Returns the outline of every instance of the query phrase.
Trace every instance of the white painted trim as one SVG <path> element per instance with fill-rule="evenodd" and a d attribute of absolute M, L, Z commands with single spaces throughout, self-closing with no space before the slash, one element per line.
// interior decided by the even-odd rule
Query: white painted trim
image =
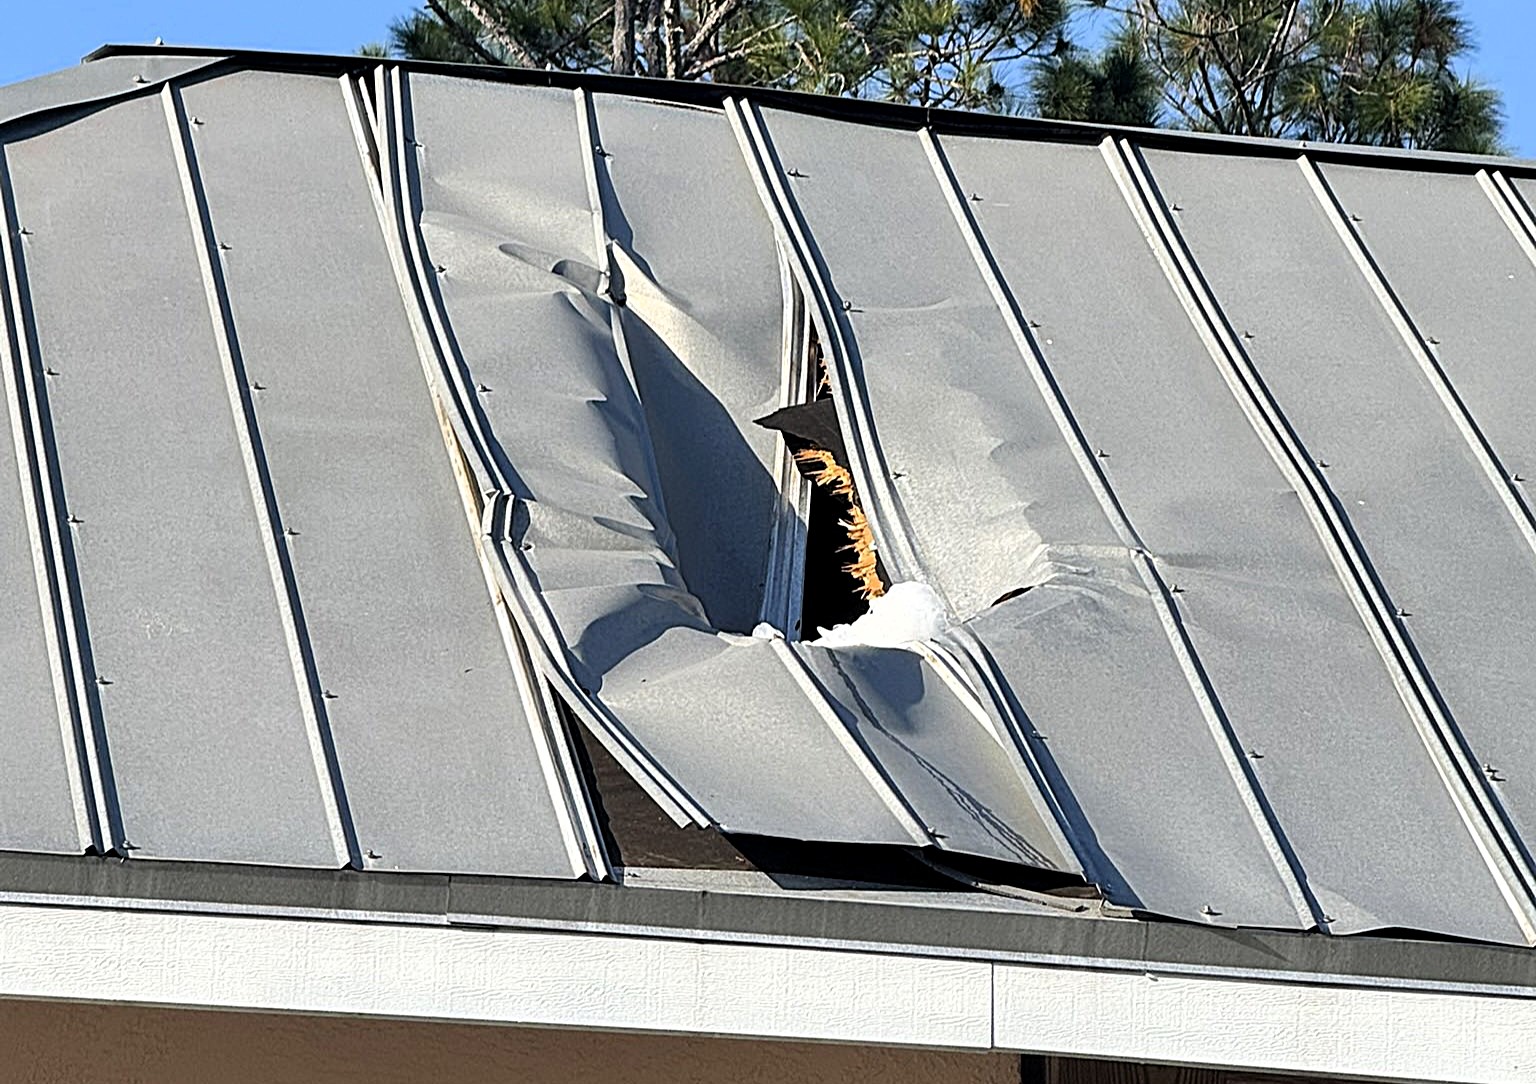
<path fill-rule="evenodd" d="M 810 949 L 523 931 L 384 925 L 250 917 L 0 906 L 0 996 L 571 1027 L 986 1049 L 991 1039 L 991 968 L 984 962 L 841 953 Z"/>
<path fill-rule="evenodd" d="M 1265 983 L 1142 973 L 1076 971 L 997 963 L 994 974 L 996 1026 L 994 1040 L 998 1048 L 1116 1059 L 1386 1079 L 1503 1082 L 1536 1080 L 1536 1001 L 1397 990 Z"/>
<path fill-rule="evenodd" d="M 1058 967 L 767 944 L 740 944 L 589 934 L 21 905 L 0 905 L 0 997 L 347 1015 L 1047 1053 L 1384 1079 L 1536 1082 L 1536 999 Z"/>

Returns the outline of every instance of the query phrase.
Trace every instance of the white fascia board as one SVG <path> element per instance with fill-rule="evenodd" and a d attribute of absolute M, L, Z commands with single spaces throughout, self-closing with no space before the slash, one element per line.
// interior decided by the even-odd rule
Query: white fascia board
<path fill-rule="evenodd" d="M 1046 1053 L 1374 1079 L 1536 1083 L 1536 999 L 1282 981 L 1129 972 L 794 946 L 574 933 L 48 906 L 0 905 L 0 997 L 378 1017 Z"/>
<path fill-rule="evenodd" d="M 995 1043 L 999 1048 L 1101 1058 L 1381 1079 L 1486 1082 L 1536 1081 L 1536 1000 L 1373 987 L 1319 985 L 995 964 Z"/>
<path fill-rule="evenodd" d="M 542 932 L 261 918 L 247 916 L 0 906 L 0 996 L 453 1021 L 987 1049 L 991 1039 L 991 967 L 985 962 L 835 952 L 813 949 Z"/>

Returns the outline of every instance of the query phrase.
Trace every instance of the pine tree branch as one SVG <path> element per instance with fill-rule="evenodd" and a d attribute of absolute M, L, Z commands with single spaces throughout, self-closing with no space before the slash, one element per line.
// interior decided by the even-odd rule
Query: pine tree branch
<path fill-rule="evenodd" d="M 480 25 L 485 33 L 489 36 L 509 54 L 518 65 L 533 68 L 539 67 L 527 49 L 494 20 L 479 0 L 457 0 L 461 5 Z"/>
<path fill-rule="evenodd" d="M 441 0 L 427 0 L 427 6 L 443 25 L 463 46 L 488 63 L 505 67 L 505 61 L 486 49 L 474 33 L 457 21 Z"/>

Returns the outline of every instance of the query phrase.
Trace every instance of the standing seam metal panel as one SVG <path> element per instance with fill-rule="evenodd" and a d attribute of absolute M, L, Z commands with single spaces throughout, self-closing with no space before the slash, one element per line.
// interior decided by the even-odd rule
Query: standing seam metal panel
<path fill-rule="evenodd" d="M 562 816 L 552 800 L 467 524 L 426 382 L 414 349 L 340 89 L 330 78 L 247 72 L 184 88 L 186 111 L 202 120 L 193 135 L 212 226 L 220 241 L 235 333 L 253 393 L 252 408 L 271 478 L 359 847 L 369 868 L 568 877 L 584 871 L 569 846 Z"/>
<path fill-rule="evenodd" d="M 0 435 L 0 684 L 0 702 L 6 706 L 0 742 L 0 847 L 76 854 L 100 841 L 94 823 L 94 786 L 88 777 L 77 691 L 80 676 L 67 647 L 71 617 L 67 597 L 60 594 L 55 544 L 59 523 L 52 515 L 53 468 L 35 436 L 36 411 L 33 385 L 42 375 L 34 363 L 20 277 L 24 270 L 17 250 L 23 241 L 12 212 L 4 149 L 0 147 L 0 224 L 4 263 L 0 271 L 0 321 L 4 326 L 3 350 L 5 410 Z"/>
<path fill-rule="evenodd" d="M 27 265 L 41 361 L 58 375 L 48 378 L 49 408 L 68 510 L 100 713 L 112 751 L 113 783 L 127 835 L 112 842 L 141 856 L 332 865 L 335 858 L 308 747 L 208 319 L 170 140 L 159 100 L 139 97 L 11 145 L 8 150 L 17 215 L 33 229 Z"/>
<path fill-rule="evenodd" d="M 848 299 L 845 316 L 885 457 L 898 473 L 923 570 L 949 591 L 957 610 L 984 609 L 967 624 L 1004 675 L 1009 706 L 1029 735 L 1048 725 L 1050 733 L 1032 746 L 1061 801 L 1073 844 L 1115 902 L 1219 922 L 1288 926 L 1309 924 L 1228 772 L 1132 557 L 1097 503 L 1035 386 L 1021 377 L 1018 349 L 945 206 L 917 135 L 770 111 L 764 114 L 778 166 L 790 175 L 796 214 L 802 215 L 838 296 Z M 1149 818 L 1137 795 L 1158 793 L 1161 813 Z M 1004 587 L 1029 586 L 1029 592 L 989 606 Z"/>
<path fill-rule="evenodd" d="M 1296 162 L 1232 158 L 1194 168 L 1180 155 L 1148 150 L 1143 154 L 1167 200 L 1180 204 L 1179 231 L 1233 325 L 1250 330 L 1243 350 L 1280 409 L 1334 515 L 1341 516 L 1343 554 L 1358 552 L 1367 619 L 1379 622 L 1383 655 L 1420 725 L 1421 737 L 1527 937 L 1532 935 L 1533 910 L 1525 864 L 1465 743 L 1482 726 L 1500 725 L 1497 716 L 1479 715 L 1465 693 L 1482 684 L 1490 651 L 1497 658 L 1500 618 L 1536 588 L 1530 577 L 1530 554 L 1487 484 L 1488 480 L 1349 252 Z M 1244 225 L 1240 253 L 1230 241 L 1238 221 Z M 1509 614 L 1508 631 L 1524 627 Z"/>

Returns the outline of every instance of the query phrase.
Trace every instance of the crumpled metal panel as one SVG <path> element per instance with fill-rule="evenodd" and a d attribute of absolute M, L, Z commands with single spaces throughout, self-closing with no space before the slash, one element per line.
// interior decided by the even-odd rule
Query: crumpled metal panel
<path fill-rule="evenodd" d="M 214 232 L 230 248 L 223 255 L 236 335 L 248 377 L 255 384 L 254 411 L 286 537 L 310 648 L 359 849 L 368 868 L 569 877 L 583 871 L 558 807 L 497 620 L 405 313 L 338 81 L 325 77 L 248 72 L 185 88 L 184 94 Z"/>
<path fill-rule="evenodd" d="M 1392 681 L 1299 502 L 1214 364 L 1122 199 L 1102 154 L 1093 147 L 949 138 L 943 144 L 963 189 L 981 196 L 970 205 L 1015 298 L 1034 322 L 1044 355 L 1089 442 L 1108 451 L 1105 470 L 1127 516 L 1179 592 L 1175 602 L 1206 673 L 1315 898 L 1334 933 L 1397 926 L 1493 940 L 1519 936 L 1508 908 L 1426 753 Z M 1360 785 L 1361 764 L 1390 786 Z M 1424 891 L 1441 879 L 1462 886 L 1458 893 Z"/>
<path fill-rule="evenodd" d="M 151 96 L 127 101 L 6 147 L 18 220 L 30 232 L 22 245 L 41 364 L 59 466 L 71 540 L 88 638 L 87 676 L 104 729 L 123 836 L 109 841 L 143 856 L 326 866 L 339 864 L 321 799 L 221 368 L 162 101 Z"/>
<path fill-rule="evenodd" d="M 201 56 L 148 55 L 104 58 L 20 82 L 0 87 L 0 124 L 6 124 L 39 112 L 106 102 L 122 96 L 143 93 L 168 80 L 204 69 L 220 62 L 219 58 Z"/>
<path fill-rule="evenodd" d="M 715 628 L 748 632 L 758 621 L 777 493 L 772 471 L 776 434 L 751 423 L 780 406 L 781 284 L 773 234 L 732 136 L 720 113 L 598 94 L 594 99 L 604 221 L 621 277 L 626 345 L 649 434 L 680 571 Z"/>
<path fill-rule="evenodd" d="M 660 246 L 655 262 L 641 242 L 660 228 L 609 227 L 636 268 L 649 268 L 645 286 L 675 304 L 624 311 L 622 343 L 615 335 L 615 308 L 595 287 L 590 196 L 579 139 L 581 103 L 569 94 L 413 76 L 410 98 L 421 173 L 421 227 L 460 353 L 481 393 L 479 404 L 521 497 L 513 523 L 514 558 L 527 564 L 563 639 L 564 655 L 578 686 L 602 705 L 715 825 L 740 832 L 897 844 L 972 844 L 988 856 L 1017 857 L 1020 848 L 948 822 L 1002 820 L 1019 836 L 1038 834 L 1028 851 L 1051 868 L 1071 868 L 1024 787 L 950 797 L 950 807 L 919 824 L 897 778 L 892 786 L 847 722 L 859 712 L 827 701 L 844 691 L 819 689 L 791 647 L 722 630 L 691 590 L 681 534 L 706 547 L 718 512 L 697 503 L 673 523 L 656 448 L 690 420 L 681 407 L 716 414 L 700 447 L 725 442 L 697 483 L 758 500 L 759 541 L 731 568 L 731 548 L 716 551 L 705 582 L 752 585 L 717 597 L 745 623 L 759 606 L 771 492 L 762 487 L 764 437 L 746 437 L 750 415 L 779 382 L 778 331 L 766 316 L 783 307 L 773 246 L 714 242 L 686 266 L 675 239 Z M 710 185 L 669 194 L 669 172 L 643 173 L 650 152 L 600 136 L 602 153 L 612 155 L 608 206 L 644 215 L 658 200 L 686 195 L 701 224 L 750 207 L 740 180 L 717 196 Z M 698 329 L 685 336 L 666 326 L 646 350 L 664 342 L 695 385 L 685 405 L 667 382 L 649 383 L 629 347 L 632 329 L 655 313 L 671 325 L 685 315 Z M 1006 763 L 996 739 L 954 698 L 939 695 L 928 708 L 959 742 Z M 705 114 L 719 132 L 689 145 L 713 147 L 718 159 L 703 175 L 742 170 L 723 116 Z M 476 134 L 511 112 L 519 117 L 520 142 L 487 142 Z M 728 286 L 707 304 L 684 305 L 709 284 L 704 267 Z M 507 205 L 541 210 L 527 225 L 504 215 Z M 673 461 L 674 485 L 688 482 L 686 461 Z M 969 811 L 1002 795 L 1015 807 Z M 729 327 L 737 305 L 747 314 L 744 327 Z M 692 118 L 664 118 L 679 135 Z M 760 222 L 746 233 L 766 241 Z"/>
<path fill-rule="evenodd" d="M 846 309 L 877 430 L 924 567 L 994 656 L 1031 728 L 1046 735 L 1035 754 L 1052 766 L 1080 813 L 1069 817 L 1069 837 L 1113 901 L 1164 913 L 1281 927 L 1302 924 L 1292 892 L 1271 860 L 1180 667 L 1145 588 L 1051 416 L 949 210 L 917 134 L 765 110 L 770 135 L 784 169 L 799 171 L 791 189 Z M 995 179 L 982 199 L 1009 197 Z M 1021 586 L 1030 591 L 993 605 L 994 600 Z M 1054 250 L 1044 242 L 1031 251 L 1037 260 Z M 1157 813 L 1148 815 L 1146 795 L 1157 794 Z"/>
<path fill-rule="evenodd" d="M 1180 203 L 1179 226 L 1231 321 L 1253 336 L 1246 349 L 1308 452 L 1321 467 L 1332 494 L 1365 551 L 1415 650 L 1429 671 L 1448 715 L 1479 765 L 1530 764 L 1529 713 L 1536 700 L 1536 677 L 1528 663 L 1536 649 L 1536 558 L 1519 529 L 1368 282 L 1354 262 L 1296 162 L 1229 157 L 1217 161 L 1149 150 L 1147 158 L 1167 199 Z M 1464 337 L 1460 352 L 1470 360 L 1446 371 L 1485 406 L 1494 386 L 1476 376 L 1471 345 Z M 1487 787 L 1493 801 L 1528 819 L 1529 782 L 1504 780 Z M 1451 268 L 1439 263 L 1439 249 L 1426 249 L 1418 258 L 1435 260 L 1437 290 L 1453 290 Z M 1359 781 L 1363 797 L 1400 783 L 1384 775 Z M 1370 208 L 1379 219 L 1412 213 L 1378 201 Z M 1395 230 L 1425 226 L 1380 226 L 1378 244 Z M 1483 309 L 1478 320 L 1497 321 L 1505 317 Z M 1453 203 L 1439 213 L 1456 217 Z"/>

